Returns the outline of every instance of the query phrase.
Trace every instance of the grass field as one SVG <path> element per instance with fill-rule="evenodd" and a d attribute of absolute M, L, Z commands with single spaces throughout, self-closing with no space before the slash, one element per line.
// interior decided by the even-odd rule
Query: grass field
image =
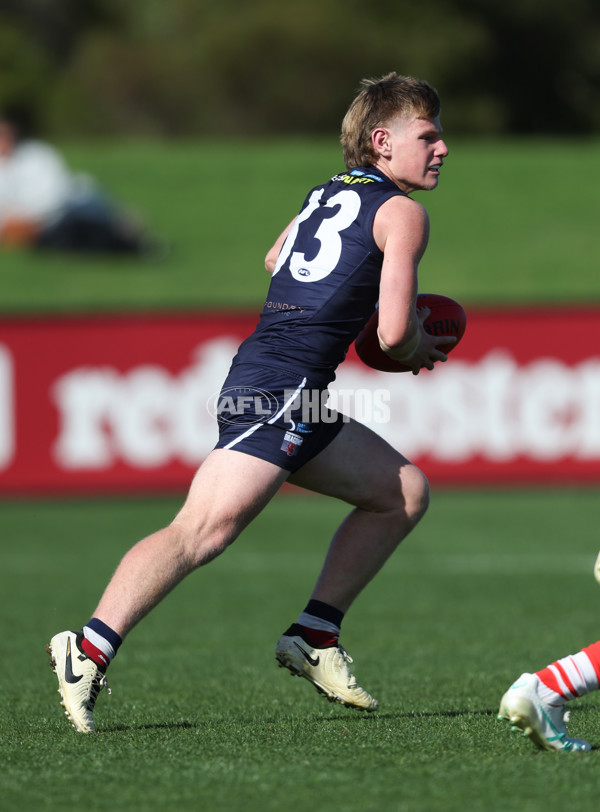
<path fill-rule="evenodd" d="M 93 810 L 311 810 L 330 807 L 343 810 L 523 810 L 596 809 L 599 759 L 598 698 L 594 694 L 574 703 L 570 731 L 591 741 L 596 751 L 577 755 L 541 753 L 494 718 L 501 693 L 522 670 L 535 669 L 596 639 L 599 589 L 590 573 L 597 549 L 597 493 L 593 491 L 439 491 L 425 520 L 348 613 L 343 638 L 361 683 L 381 700 L 380 712 L 366 716 L 328 703 L 307 684 L 276 667 L 272 650 L 278 635 L 303 606 L 320 563 L 327 538 L 345 511 L 342 506 L 317 498 L 281 494 L 224 557 L 192 576 L 133 632 L 110 670 L 112 696 L 101 694 L 97 708 L 98 736 L 78 736 L 65 721 L 43 647 L 50 635 L 62 628 L 84 623 L 120 554 L 139 536 L 168 520 L 179 503 L 172 498 L 13 503 L 3 505 L 3 541 L 0 554 L 2 661 L 0 708 L 2 809 L 62 809 L 80 804 Z"/>
<path fill-rule="evenodd" d="M 349 612 L 342 635 L 360 682 L 382 702 L 379 713 L 365 716 L 326 703 L 308 684 L 275 667 L 274 645 L 280 633 L 304 606 L 330 535 L 344 513 L 344 506 L 314 497 L 281 494 L 227 554 L 185 582 L 131 634 L 109 673 L 113 696 L 101 695 L 97 707 L 98 736 L 78 737 L 65 721 L 43 647 L 55 631 L 84 624 L 121 554 L 141 536 L 168 521 L 180 503 L 174 498 L 3 501 L 0 553 L 0 672 L 0 808 L 4 810 L 193 810 L 296 810 L 432 812 L 596 810 L 600 740 L 598 694 L 573 703 L 572 734 L 591 740 L 595 751 L 573 756 L 539 752 L 494 718 L 501 694 L 521 671 L 538 669 L 596 639 L 599 589 L 590 572 L 598 549 L 596 490 L 436 491 L 428 517 Z M 122 202 L 140 209 L 153 227 L 173 244 L 172 253 L 160 262 L 89 260 L 8 251 L 0 259 L 0 311 L 6 313 L 122 309 L 258 307 L 267 286 L 261 259 L 273 238 L 296 210 L 307 187 L 340 168 L 339 150 L 334 142 L 66 145 L 69 162 L 96 175 Z M 597 141 L 561 142 L 456 143 L 437 191 L 424 197 L 432 219 L 432 240 L 421 270 L 421 289 L 447 293 L 465 302 L 600 301 L 600 279 L 595 264 L 600 158 Z"/>
<path fill-rule="evenodd" d="M 101 181 L 121 202 L 140 211 L 154 229 L 173 246 L 170 255 L 162 261 L 93 260 L 69 257 L 33 256 L 27 252 L 9 252 L 0 257 L 0 313 L 39 310 L 130 308 L 255 307 L 263 301 L 267 280 L 262 258 L 280 231 L 296 213 L 308 188 L 341 169 L 341 153 L 334 137 L 324 142 L 206 142 L 181 144 L 131 143 L 66 146 L 66 154 L 73 169 L 85 169 Z M 430 212 L 432 224 L 430 246 L 421 267 L 421 289 L 450 294 L 466 304 L 493 301 L 600 301 L 600 280 L 596 271 L 598 191 L 600 183 L 600 152 L 598 140 L 580 141 L 453 142 L 449 133 L 450 155 L 443 169 L 439 189 L 420 196 Z"/>

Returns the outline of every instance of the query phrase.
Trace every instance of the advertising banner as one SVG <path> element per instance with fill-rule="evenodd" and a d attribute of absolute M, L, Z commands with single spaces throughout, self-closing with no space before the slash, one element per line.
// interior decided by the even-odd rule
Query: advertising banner
<path fill-rule="evenodd" d="M 81 494 L 186 490 L 194 471 L 212 448 L 217 437 L 214 403 L 238 344 L 256 325 L 255 314 L 212 313 L 57 317 L 5 317 L 0 319 L 0 495 Z M 424 470 L 433 484 L 456 485 L 600 483 L 600 307 L 472 308 L 468 308 L 467 333 L 448 361 L 418 375 L 377 372 L 361 364 L 352 347 L 331 388 L 330 405 L 369 425 Z"/>

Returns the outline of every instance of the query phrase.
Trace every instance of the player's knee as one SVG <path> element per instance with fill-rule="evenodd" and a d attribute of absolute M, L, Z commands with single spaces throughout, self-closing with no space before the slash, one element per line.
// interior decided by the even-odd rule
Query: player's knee
<path fill-rule="evenodd" d="M 430 498 L 430 492 L 428 480 L 420 469 L 413 465 L 409 465 L 403 470 L 401 475 L 404 506 L 404 510 L 409 519 L 415 523 L 419 521 L 424 515 L 428 509 Z"/>
<path fill-rule="evenodd" d="M 394 476 L 380 482 L 372 501 L 367 509 L 381 512 L 398 514 L 403 520 L 407 519 L 414 525 L 420 520 L 427 510 L 429 503 L 429 484 L 424 474 L 415 466 L 411 464 L 404 464 Z"/>
<path fill-rule="evenodd" d="M 172 527 L 177 528 L 180 544 L 181 554 L 187 569 L 192 570 L 210 562 L 221 554 L 233 541 L 232 533 L 227 532 L 226 528 L 219 528 L 215 529 L 209 528 L 203 523 L 196 524 L 182 521 L 180 517 L 173 521 Z"/>

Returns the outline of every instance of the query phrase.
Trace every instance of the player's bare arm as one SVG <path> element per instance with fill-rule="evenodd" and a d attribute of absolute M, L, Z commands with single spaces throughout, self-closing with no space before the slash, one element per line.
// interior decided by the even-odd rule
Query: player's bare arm
<path fill-rule="evenodd" d="M 277 259 L 284 243 L 293 226 L 296 218 L 293 219 L 279 236 L 265 257 L 265 266 L 268 272 L 272 274 L 276 265 Z"/>
<path fill-rule="evenodd" d="M 382 349 L 391 357 L 406 363 L 416 372 L 422 368 L 432 369 L 435 361 L 446 361 L 446 356 L 436 345 L 455 342 L 454 338 L 445 339 L 433 338 L 425 330 L 422 324 L 429 311 L 416 309 L 416 300 L 418 289 L 418 266 L 427 246 L 429 234 L 429 219 L 426 211 L 422 205 L 408 197 L 394 197 L 386 202 L 379 210 L 374 221 L 373 232 L 376 243 L 384 253 L 380 285 L 379 308 L 379 338 Z"/>

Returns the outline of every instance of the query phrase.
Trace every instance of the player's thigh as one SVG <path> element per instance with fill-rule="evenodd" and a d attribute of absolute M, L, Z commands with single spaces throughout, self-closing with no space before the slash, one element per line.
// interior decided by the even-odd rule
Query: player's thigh
<path fill-rule="evenodd" d="M 407 500 L 426 500 L 428 495 L 427 481 L 421 471 L 375 432 L 357 421 L 350 420 L 326 448 L 289 478 L 289 482 L 314 491 L 338 498 L 358 507 L 373 510 L 385 510 Z"/>
<path fill-rule="evenodd" d="M 185 503 L 176 518 L 177 522 L 210 532 L 218 532 L 235 537 L 268 503 L 288 477 L 289 472 L 267 461 L 233 450 L 217 449 L 212 451 L 198 470 L 191 484 Z"/>

